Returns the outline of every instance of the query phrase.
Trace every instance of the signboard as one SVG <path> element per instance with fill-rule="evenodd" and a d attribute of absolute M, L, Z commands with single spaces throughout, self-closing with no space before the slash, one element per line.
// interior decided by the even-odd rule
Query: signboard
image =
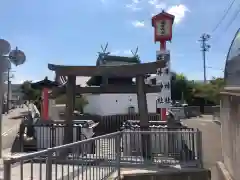
<path fill-rule="evenodd" d="M 163 20 L 158 20 L 156 23 L 156 34 L 158 37 L 165 36 L 163 37 L 167 36 L 170 36 L 171 34 L 171 29 L 172 23 L 171 21 L 166 19 L 161 19 Z"/>
<path fill-rule="evenodd" d="M 170 107 L 170 109 L 178 118 L 183 119 L 186 117 L 185 114 L 184 107 Z"/>
<path fill-rule="evenodd" d="M 166 60 L 168 62 L 164 68 L 158 68 L 156 74 L 156 85 L 161 87 L 161 92 L 159 92 L 156 104 L 157 104 L 157 108 L 170 108 L 171 100 L 171 82 L 170 63 L 170 51 L 166 50 L 167 51 L 157 51 L 156 54 L 156 61 Z"/>
<path fill-rule="evenodd" d="M 161 51 L 157 51 L 156 54 L 156 60 L 159 61 L 163 60 L 168 61 L 170 60 L 170 54 L 168 53 L 161 53 Z"/>

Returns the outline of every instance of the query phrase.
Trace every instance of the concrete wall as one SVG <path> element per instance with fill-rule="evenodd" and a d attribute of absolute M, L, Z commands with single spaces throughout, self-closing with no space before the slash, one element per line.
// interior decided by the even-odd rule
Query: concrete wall
<path fill-rule="evenodd" d="M 240 168 L 240 97 L 236 96 L 228 96 L 226 95 L 222 97 L 221 106 L 220 116 L 221 126 L 222 146 L 223 162 L 224 166 L 225 165 L 226 169 L 233 178 L 234 179 L 239 179 L 240 175 L 239 166 Z"/>

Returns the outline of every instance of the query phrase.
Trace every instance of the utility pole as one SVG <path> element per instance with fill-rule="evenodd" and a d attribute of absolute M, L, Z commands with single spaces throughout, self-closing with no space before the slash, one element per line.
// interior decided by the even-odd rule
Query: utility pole
<path fill-rule="evenodd" d="M 7 103 L 6 101 L 7 105 L 7 115 L 9 112 L 9 105 L 10 93 L 9 95 L 10 91 L 10 68 L 8 68 L 7 75 Z"/>
<path fill-rule="evenodd" d="M 203 61 L 204 77 L 204 83 L 205 85 L 207 81 L 206 72 L 206 52 L 210 49 L 210 45 L 206 43 L 210 38 L 210 35 L 205 33 L 200 37 L 200 40 L 199 40 L 201 43 L 201 50 L 203 54 Z"/>
<path fill-rule="evenodd" d="M 10 94 L 12 97 L 12 91 L 11 78 L 13 78 L 13 75 L 10 75 L 10 72 L 14 72 L 16 71 L 11 71 L 11 68 L 8 68 L 7 75 L 7 115 L 9 112 L 10 107 L 9 109 L 10 101 Z M 11 99 L 12 101 L 12 98 Z"/>

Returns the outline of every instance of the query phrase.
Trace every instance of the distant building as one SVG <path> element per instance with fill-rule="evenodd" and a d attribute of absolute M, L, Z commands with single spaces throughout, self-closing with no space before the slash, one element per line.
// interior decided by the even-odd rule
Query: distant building
<path fill-rule="evenodd" d="M 11 84 L 11 93 L 10 100 L 14 101 L 21 100 L 23 96 L 23 93 L 21 91 L 21 84 Z"/>
<path fill-rule="evenodd" d="M 23 93 L 21 91 L 21 84 L 11 84 L 9 90 L 9 101 L 13 103 L 10 103 L 10 108 L 11 106 L 11 104 L 16 102 L 22 99 L 23 95 Z M 5 83 L 4 86 L 4 101 L 6 104 L 7 100 L 8 86 L 9 85 Z"/>
<path fill-rule="evenodd" d="M 138 108 L 137 97 L 136 93 L 132 94 L 104 94 L 98 93 L 100 94 L 88 94 L 84 95 L 89 103 L 84 107 L 84 113 L 94 114 L 103 116 L 121 114 L 128 114 L 129 111 L 138 113 Z M 104 53 L 100 53 L 98 58 L 96 61 L 96 66 L 116 66 L 136 64 L 140 63 L 138 56 L 129 57 L 109 55 Z M 104 83 L 104 80 L 107 84 L 122 85 L 131 85 L 136 83 L 134 77 L 109 77 L 107 78 L 99 76 L 96 76 L 91 78 L 85 83 L 89 86 L 99 86 Z M 157 93 L 146 93 L 148 108 L 149 113 L 156 113 L 156 105 Z"/>
<path fill-rule="evenodd" d="M 191 81 L 194 83 L 199 83 L 204 84 L 204 80 L 188 80 Z M 207 84 L 210 83 L 210 80 L 207 80 L 206 82 Z"/>

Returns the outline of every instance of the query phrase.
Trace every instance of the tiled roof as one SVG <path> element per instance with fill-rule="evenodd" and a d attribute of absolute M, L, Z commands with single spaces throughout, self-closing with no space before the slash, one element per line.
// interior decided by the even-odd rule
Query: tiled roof
<path fill-rule="evenodd" d="M 136 57 L 131 57 L 119 56 L 107 55 L 109 56 L 105 56 L 104 59 L 106 61 L 115 61 L 128 62 L 132 62 L 139 63 L 139 59 Z"/>

